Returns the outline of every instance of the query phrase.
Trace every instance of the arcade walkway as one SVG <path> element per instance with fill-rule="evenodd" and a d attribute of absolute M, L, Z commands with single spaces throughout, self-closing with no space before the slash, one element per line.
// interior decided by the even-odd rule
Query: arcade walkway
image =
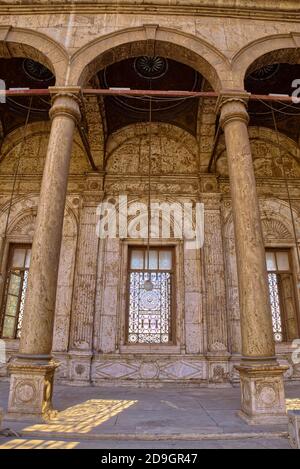
<path fill-rule="evenodd" d="M 13 429 L 20 436 L 8 438 L 0 437 L 0 448 L 105 448 L 110 449 L 121 448 L 217 448 L 289 448 L 286 426 L 248 426 L 236 414 L 240 407 L 239 388 L 184 388 L 166 387 L 157 389 L 120 387 L 85 387 L 55 386 L 54 404 L 59 414 L 50 423 L 36 424 L 25 422 L 4 421 L 3 427 Z M 300 391 L 299 384 L 288 384 L 286 388 L 289 408 L 300 408 Z M 8 383 L 0 382 L 0 406 L 6 408 L 8 395 Z"/>

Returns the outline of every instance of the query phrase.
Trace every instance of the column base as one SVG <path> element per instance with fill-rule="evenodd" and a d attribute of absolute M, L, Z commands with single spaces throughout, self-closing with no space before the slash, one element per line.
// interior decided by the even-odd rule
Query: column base
<path fill-rule="evenodd" d="M 241 411 L 237 414 L 250 425 L 286 424 L 288 420 L 286 410 L 283 374 L 287 371 L 288 367 L 279 365 L 276 363 L 272 365 L 255 364 L 251 365 L 243 364 L 235 368 L 240 372 L 241 390 Z"/>
<path fill-rule="evenodd" d="M 14 420 L 44 421 L 56 415 L 56 411 L 53 411 L 52 404 L 52 398 L 54 374 L 58 364 L 53 361 L 41 361 L 17 359 L 8 366 L 8 371 L 10 375 L 10 386 L 8 408 L 8 412 L 4 419 Z"/>
<path fill-rule="evenodd" d="M 292 411 L 288 412 L 288 420 L 289 436 L 289 440 L 290 444 L 293 449 L 300 449 L 300 411 L 298 410 L 294 410 L 296 411 Z"/>

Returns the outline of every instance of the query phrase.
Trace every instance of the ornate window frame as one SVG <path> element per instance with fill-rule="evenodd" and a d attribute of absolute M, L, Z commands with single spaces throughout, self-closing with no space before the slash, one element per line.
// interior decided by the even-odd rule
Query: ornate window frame
<path fill-rule="evenodd" d="M 297 272 L 297 265 L 298 263 L 296 247 L 294 242 L 281 241 L 280 240 L 276 241 L 265 241 L 265 247 L 266 251 L 288 251 L 289 253 L 292 269 L 293 280 L 295 303 L 295 312 L 298 329 L 298 333 L 300 337 L 300 291 L 297 287 L 297 277 L 299 276 L 299 272 Z M 276 352 L 281 352 L 286 349 L 290 349 L 293 341 L 283 341 L 283 342 L 275 344 Z"/>
<path fill-rule="evenodd" d="M 173 297 L 173 305 L 172 321 L 174 321 L 174 338 L 173 343 L 167 344 L 128 344 L 126 339 L 127 335 L 126 331 L 128 308 L 128 272 L 129 248 L 134 247 L 145 247 L 147 243 L 142 239 L 125 239 L 121 241 L 121 264 L 122 262 L 119 303 L 120 307 L 119 322 L 119 334 L 118 339 L 120 354 L 137 354 L 150 353 L 165 354 L 180 354 L 184 343 L 184 294 L 183 259 L 183 242 L 178 240 L 168 239 L 151 240 L 150 247 L 166 247 L 174 247 L 174 282 L 177 287 L 175 290 L 175 297 Z"/>

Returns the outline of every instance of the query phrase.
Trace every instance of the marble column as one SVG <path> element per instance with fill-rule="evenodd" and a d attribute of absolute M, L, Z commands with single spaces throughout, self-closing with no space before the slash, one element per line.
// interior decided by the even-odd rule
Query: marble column
<path fill-rule="evenodd" d="M 286 418 L 283 377 L 286 368 L 279 366 L 275 356 L 275 345 L 273 335 L 270 302 L 265 256 L 265 252 L 253 164 L 247 126 L 249 121 L 247 110 L 248 93 L 224 92 L 220 95 L 218 106 L 221 122 L 225 137 L 230 181 L 236 248 L 239 286 L 242 342 L 242 362 L 238 369 L 241 378 L 242 408 L 239 415 L 250 423 L 278 422 Z"/>
<path fill-rule="evenodd" d="M 52 105 L 50 112 L 50 117 L 52 121 L 47 153 L 41 188 L 35 233 L 34 238 L 22 330 L 19 353 L 14 361 L 9 365 L 10 379 L 10 391 L 8 409 L 8 417 L 17 418 L 42 418 L 48 416 L 52 410 L 52 394 L 54 373 L 57 366 L 51 356 L 56 295 L 59 262 L 70 159 L 72 150 L 73 138 L 76 123 L 80 118 L 79 97 L 80 88 L 76 87 L 61 88 L 51 87 Z"/>

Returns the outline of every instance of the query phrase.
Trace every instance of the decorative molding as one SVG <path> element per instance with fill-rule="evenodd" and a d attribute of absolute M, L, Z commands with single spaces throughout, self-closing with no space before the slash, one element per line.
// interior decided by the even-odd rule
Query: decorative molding
<path fill-rule="evenodd" d="M 177 357 L 168 358 L 156 355 L 151 361 L 144 358 L 117 358 L 113 359 L 105 358 L 94 358 L 92 368 L 92 378 L 95 382 L 109 380 L 125 380 L 136 381 L 140 380 L 145 381 L 151 380 L 156 382 L 173 381 L 202 381 L 207 379 L 206 365 L 204 360 L 194 358 L 177 356 Z"/>
<path fill-rule="evenodd" d="M 276 219 L 272 218 L 265 218 L 263 219 L 262 220 L 262 226 L 263 230 L 264 238 L 270 240 L 270 239 L 275 240 L 289 240 L 293 239 L 293 236 L 284 224 L 280 221 Z"/>
<path fill-rule="evenodd" d="M 199 1 L 195 0 L 181 0 L 180 5 L 176 3 L 172 4 L 167 0 L 148 0 L 146 3 L 142 1 L 138 3 L 131 0 L 121 0 L 117 1 L 101 0 L 74 0 L 72 3 L 72 12 L 86 14 L 131 14 L 154 13 L 157 15 L 165 15 L 169 14 L 179 16 L 185 15 L 198 16 L 226 17 L 267 20 L 276 20 L 287 22 L 296 22 L 300 21 L 299 7 L 297 0 L 287 0 L 283 3 L 278 0 L 273 0 L 278 2 L 278 8 L 274 8 L 268 0 L 258 0 L 254 8 L 251 1 L 237 0 L 220 0 L 217 2 L 214 0 L 203 0 L 199 6 Z M 71 8 L 69 3 L 62 4 L 61 0 L 52 0 L 50 4 L 47 0 L 32 0 L 29 6 L 25 0 L 17 1 L 11 0 L 7 0 L 0 6 L 0 15 L 16 14 L 21 15 L 32 14 L 32 10 L 33 6 L 36 14 L 57 14 L 58 5 L 60 13 L 69 13 Z"/>

